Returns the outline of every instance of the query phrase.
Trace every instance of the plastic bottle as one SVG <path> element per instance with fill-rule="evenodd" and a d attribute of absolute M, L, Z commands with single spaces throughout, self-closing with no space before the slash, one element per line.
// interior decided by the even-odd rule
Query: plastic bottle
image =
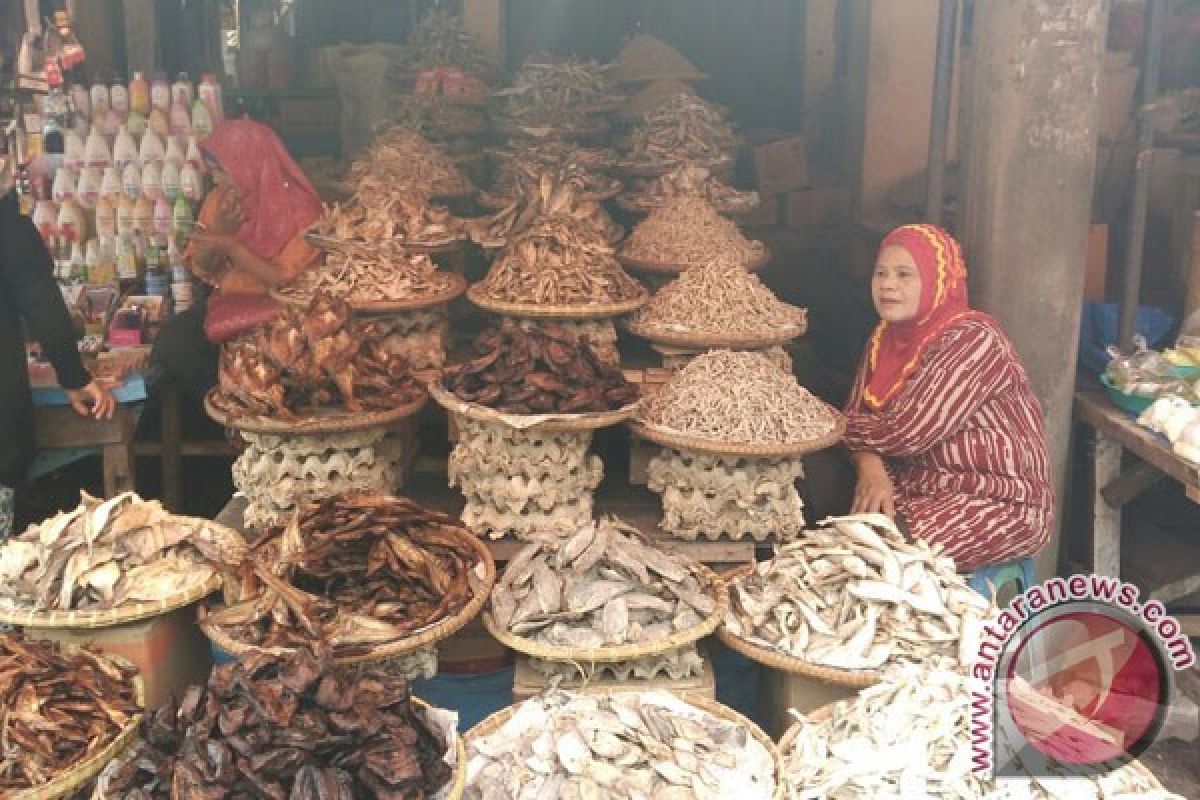
<path fill-rule="evenodd" d="M 115 137 L 119 130 L 121 125 L 126 123 L 129 114 L 110 108 L 105 113 L 101 128 L 102 133 L 107 137 L 111 138 Z"/>
<path fill-rule="evenodd" d="M 75 128 L 64 133 L 63 166 L 67 169 L 77 173 L 86 165 L 85 144 L 87 134 L 81 135 Z"/>
<path fill-rule="evenodd" d="M 197 143 L 196 135 L 188 136 L 185 158 L 185 163 L 191 165 L 202 174 L 204 170 L 204 161 Z"/>
<path fill-rule="evenodd" d="M 91 98 L 87 88 L 81 84 L 74 84 L 71 88 L 70 93 L 72 104 L 75 110 L 76 114 L 86 119 L 90 120 L 91 116 Z"/>
<path fill-rule="evenodd" d="M 214 126 L 214 124 L 209 106 L 198 98 L 192 105 L 191 120 L 191 127 L 193 132 L 198 136 L 202 138 L 210 134 Z"/>
<path fill-rule="evenodd" d="M 190 108 L 195 99 L 194 87 L 187 72 L 179 72 L 171 88 L 171 95 L 172 99 L 180 98 L 184 104 Z"/>
<path fill-rule="evenodd" d="M 169 119 L 171 135 L 184 143 L 191 132 L 192 128 L 191 112 L 189 106 L 183 102 L 181 98 L 176 98 L 170 106 Z"/>
<path fill-rule="evenodd" d="M 142 191 L 141 192 L 142 196 L 152 202 L 158 199 L 162 194 L 162 168 L 159 162 L 151 162 L 143 165 L 141 176 Z"/>
<path fill-rule="evenodd" d="M 44 240 L 48 242 L 58 235 L 57 222 L 58 212 L 51 200 L 47 199 L 37 201 L 32 217 L 32 221 Z"/>
<path fill-rule="evenodd" d="M 87 232 L 86 218 L 82 210 L 71 198 L 60 205 L 56 224 L 57 235 L 70 242 L 77 242 L 83 240 Z"/>
<path fill-rule="evenodd" d="M 224 119 L 222 90 L 213 73 L 204 73 L 197 91 L 197 95 L 207 106 L 213 125 L 219 124 Z"/>
<path fill-rule="evenodd" d="M 172 160 L 165 160 L 161 173 L 161 190 L 168 202 L 174 202 L 177 197 L 181 195 L 181 171 L 178 165 Z"/>
<path fill-rule="evenodd" d="M 99 240 L 96 238 L 92 238 L 87 241 L 84 258 L 85 266 L 85 274 L 83 278 L 84 282 L 92 282 L 95 278 L 92 276 L 99 276 L 101 272 L 101 261 Z"/>
<path fill-rule="evenodd" d="M 144 235 L 148 235 L 153 232 L 154 226 L 154 204 L 151 198 L 144 194 L 134 203 L 133 216 L 133 224 L 134 230 L 140 232 Z"/>
<path fill-rule="evenodd" d="M 164 240 L 171 232 L 173 221 L 172 204 L 161 194 L 155 202 L 153 213 L 153 231 L 156 237 L 160 237 Z"/>
<path fill-rule="evenodd" d="M 93 121 L 101 117 L 111 107 L 109 87 L 102 83 L 97 83 L 92 85 L 89 92 L 92 117 Z"/>
<path fill-rule="evenodd" d="M 198 202 L 204 193 L 204 184 L 202 176 L 196 168 L 190 162 L 181 170 L 180 179 L 181 194 L 188 200 L 194 202 Z"/>
<path fill-rule="evenodd" d="M 170 127 L 168 115 L 160 109 L 152 109 L 148 119 L 148 128 L 147 132 L 153 132 L 162 139 L 165 140 L 170 133 Z"/>
<path fill-rule="evenodd" d="M 148 128 L 148 123 L 146 117 L 140 114 L 130 113 L 127 119 L 126 126 L 129 132 L 136 141 L 140 141 L 145 132 Z"/>
<path fill-rule="evenodd" d="M 176 239 L 185 239 L 193 219 L 191 207 L 186 197 L 181 194 L 175 199 L 172 209 L 172 232 Z"/>
<path fill-rule="evenodd" d="M 101 184 L 103 179 L 103 169 L 89 167 L 80 175 L 75 194 L 75 200 L 82 209 L 89 210 L 94 209 L 99 196 Z"/>
<path fill-rule="evenodd" d="M 151 85 L 142 72 L 135 71 L 128 88 L 128 100 L 129 106 L 128 110 L 132 113 L 148 114 L 151 106 Z"/>
<path fill-rule="evenodd" d="M 72 280 L 76 280 L 82 282 L 87 280 L 87 274 L 86 261 L 84 243 L 79 241 L 73 243 L 69 259 L 70 276 Z"/>
<path fill-rule="evenodd" d="M 123 171 L 128 164 L 140 161 L 138 148 L 133 135 L 126 126 L 121 126 L 115 138 L 113 149 L 113 163 L 119 169 Z"/>
<path fill-rule="evenodd" d="M 139 159 L 143 168 L 152 163 L 161 166 L 165 156 L 165 146 L 162 138 L 152 130 L 148 130 L 143 136 L 139 150 Z"/>
<path fill-rule="evenodd" d="M 131 236 L 120 236 L 117 245 L 116 276 L 118 281 L 125 282 L 137 281 L 138 275 L 138 269 L 134 245 Z"/>
<path fill-rule="evenodd" d="M 130 162 L 122 172 L 122 190 L 124 195 L 132 200 L 141 195 L 142 187 L 141 168 L 137 162 Z"/>
<path fill-rule="evenodd" d="M 98 238 L 98 266 L 89 268 L 89 282 L 96 284 L 107 284 L 116 282 L 116 252 L 117 240 L 115 236 Z"/>
<path fill-rule="evenodd" d="M 177 168 L 182 168 L 185 161 L 185 154 L 184 147 L 180 140 L 176 136 L 167 138 L 164 156 L 164 164 L 169 163 L 174 163 Z"/>
<path fill-rule="evenodd" d="M 93 127 L 87 139 L 85 146 L 85 155 L 86 167 L 100 169 L 113 164 L 113 158 L 106 138 L 98 128 Z"/>
<path fill-rule="evenodd" d="M 51 197 L 54 202 L 60 204 L 68 199 L 74 197 L 77 190 L 77 185 L 74 173 L 70 170 L 65 168 L 57 171 L 52 187 L 51 193 Z"/>
<path fill-rule="evenodd" d="M 123 194 L 117 204 L 115 217 L 116 221 L 116 229 L 117 235 L 122 237 L 131 235 L 135 229 L 135 201 L 127 194 Z"/>
<path fill-rule="evenodd" d="M 102 175 L 100 186 L 99 194 L 101 198 L 110 198 L 114 203 L 123 190 L 123 186 L 120 171 L 114 166 L 105 169 Z"/>
<path fill-rule="evenodd" d="M 103 238 L 115 236 L 118 230 L 117 221 L 117 207 L 113 203 L 120 204 L 122 195 L 112 198 L 102 195 L 97 202 L 95 210 L 95 223 L 97 236 Z"/>
<path fill-rule="evenodd" d="M 119 80 L 115 80 L 111 86 L 109 93 L 110 102 L 108 107 L 123 115 L 127 115 L 130 110 L 130 100 L 128 88 Z"/>
<path fill-rule="evenodd" d="M 153 82 L 150 88 L 150 103 L 152 108 L 160 109 L 166 112 L 170 107 L 172 95 L 170 86 L 167 81 L 165 74 L 160 73 L 155 75 Z"/>

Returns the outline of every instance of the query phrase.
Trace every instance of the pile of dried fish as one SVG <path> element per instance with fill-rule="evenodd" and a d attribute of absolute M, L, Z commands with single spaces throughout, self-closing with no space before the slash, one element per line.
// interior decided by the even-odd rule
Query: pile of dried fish
<path fill-rule="evenodd" d="M 409 252 L 404 245 L 386 239 L 370 244 L 351 244 L 327 253 L 324 265 L 306 271 L 295 281 L 280 290 L 282 294 L 308 302 L 321 292 L 345 300 L 352 305 L 388 302 L 407 302 L 443 295 L 455 284 L 456 276 L 439 271 L 428 255 Z"/>
<path fill-rule="evenodd" d="M 559 214 L 535 219 L 528 229 L 514 237 L 496 259 L 484 280 L 477 285 L 483 295 L 499 302 L 559 306 L 603 306 L 635 300 L 646 292 L 642 286 L 622 270 L 604 234 L 570 216 Z"/>
<path fill-rule="evenodd" d="M 0 609 L 28 611 L 94 611 L 117 609 L 128 603 L 152 602 L 175 596 L 210 582 L 219 573 L 210 561 L 222 564 L 240 562 L 246 545 L 234 532 L 203 520 L 169 515 L 157 501 L 145 501 L 130 491 L 105 501 L 81 492 L 81 505 L 33 526 L 0 546 Z"/>
<path fill-rule="evenodd" d="M 200 619 L 242 644 L 263 648 L 299 649 L 319 640 L 329 642 L 338 658 L 360 656 L 412 636 L 462 612 L 472 600 L 491 587 L 482 584 L 489 569 L 472 543 L 475 536 L 456 520 L 421 507 L 406 498 L 347 494 L 333 497 L 300 513 L 287 527 L 270 529 L 254 546 L 252 565 L 245 570 L 239 603 L 205 611 Z"/>
<path fill-rule="evenodd" d="M 509 205 L 537 186 L 544 172 L 560 174 L 567 180 L 575 184 L 585 199 L 604 200 L 620 191 L 622 183 L 604 174 L 604 170 L 618 158 L 615 151 L 599 148 L 587 148 L 567 142 L 549 141 L 533 145 L 517 145 L 507 150 L 497 151 L 493 154 L 498 161 L 497 175 L 491 189 L 480 201 L 493 207 Z"/>
<path fill-rule="evenodd" d="M 981 620 L 991 612 L 991 605 L 956 573 L 954 563 L 922 542 L 908 542 L 887 517 L 875 514 L 828 519 L 823 528 L 805 532 L 800 538 L 780 547 L 772 559 L 757 564 L 753 573 L 731 582 L 731 610 L 724 625 L 728 632 L 748 642 L 816 664 L 851 670 L 876 670 L 889 663 L 904 661 L 922 663 L 936 657 L 953 657 L 967 664 L 977 651 Z"/>
<path fill-rule="evenodd" d="M 791 800 L 864 800 L 888 797 L 990 800 L 1098 800 L 1121 797 L 1183 800 L 1152 785 L 1145 775 L 1131 765 L 1095 776 L 1061 775 L 1007 778 L 999 782 L 976 775 L 971 759 L 971 680 L 942 665 L 899 665 L 888 670 L 882 682 L 811 717 L 801 716 L 790 748 L 783 753 L 786 779 Z"/>
<path fill-rule="evenodd" d="M 487 116 L 481 108 L 463 104 L 441 95 L 401 94 L 391 96 L 389 106 L 389 121 L 394 126 L 414 131 L 433 142 L 441 142 L 452 140 L 456 137 L 484 133 L 489 127 Z"/>
<path fill-rule="evenodd" d="M 645 398 L 639 407 L 638 418 L 646 424 L 675 433 L 711 441 L 750 445 L 786 445 L 808 442 L 827 436 L 836 430 L 839 422 L 837 413 L 798 384 L 793 376 L 784 372 L 761 353 L 714 350 L 696 357 L 658 391 Z"/>
<path fill-rule="evenodd" d="M 642 117 L 642 122 L 632 131 L 629 161 L 633 166 L 649 166 L 674 165 L 688 160 L 711 164 L 725 160 L 737 149 L 737 138 L 732 127 L 725 119 L 720 109 L 695 95 L 675 94 Z"/>
<path fill-rule="evenodd" d="M 427 195 L 411 187 L 389 187 L 373 177 L 362 181 L 362 188 L 354 200 L 344 206 L 336 203 L 325 208 L 325 212 L 310 229 L 310 233 L 329 242 L 327 249 L 344 248 L 349 245 L 372 246 L 387 241 L 422 247 L 440 247 L 460 241 L 463 237 L 462 221 L 454 217 L 445 207 L 431 204 Z"/>
<path fill-rule="evenodd" d="M 573 58 L 559 58 L 542 53 L 530 56 L 517 73 L 512 86 L 496 92 L 503 102 L 501 114 L 506 123 L 533 133 L 540 128 L 563 128 L 589 123 L 589 114 L 614 109 L 620 98 L 615 85 L 607 73 L 608 68 L 593 61 L 583 61 Z"/>
<path fill-rule="evenodd" d="M 746 271 L 744 265 L 734 260 L 718 257 L 707 263 L 688 270 L 656 292 L 647 305 L 635 312 L 627 325 L 632 332 L 652 338 L 655 334 L 680 336 L 740 338 L 794 336 L 803 334 L 807 326 L 806 310 L 782 302 L 754 275 Z"/>
<path fill-rule="evenodd" d="M 399 66 L 410 72 L 414 72 L 452 66 L 487 82 L 494 80 L 499 69 L 479 48 L 475 39 L 467 30 L 462 16 L 437 7 L 430 7 L 410 34 L 404 46 L 404 56 Z"/>
<path fill-rule="evenodd" d="M 623 229 L 615 223 L 594 195 L 589 195 L 589 185 L 594 191 L 598 186 L 597 182 L 579 167 L 565 166 L 516 177 L 512 201 L 494 215 L 466 222 L 468 235 L 480 246 L 489 248 L 502 247 L 512 239 L 527 231 L 537 221 L 545 217 L 554 216 L 571 220 L 572 224 L 594 230 L 607 242 L 615 244 L 624 234 Z"/>
<path fill-rule="evenodd" d="M 728 186 L 714 177 L 706 167 L 685 162 L 663 176 L 645 181 L 637 188 L 620 195 L 619 202 L 627 209 L 643 212 L 649 212 L 659 209 L 672 199 L 682 196 L 697 197 L 704 199 L 720 213 L 732 214 L 750 212 L 759 205 L 758 193 L 754 191 L 741 191 Z"/>
<path fill-rule="evenodd" d="M 618 409 L 635 401 L 638 393 L 619 369 L 608 365 L 598 357 L 589 341 L 578 338 L 558 324 L 546 322 L 527 329 L 508 319 L 499 327 L 484 331 L 473 342 L 466 362 L 446 370 L 445 387 L 463 400 L 513 414 L 602 412 Z"/>
<path fill-rule="evenodd" d="M 678 49 L 651 34 L 639 33 L 626 42 L 616 56 L 612 65 L 612 76 L 620 81 L 636 81 L 658 79 L 699 80 L 705 77 Z"/>
<path fill-rule="evenodd" d="M 696 629 L 717 609 L 718 601 L 702 581 L 696 564 L 685 558 L 656 549 L 636 530 L 616 520 L 605 520 L 585 526 L 569 538 L 551 537 L 529 544 L 513 557 L 491 594 L 491 611 L 498 626 L 522 637 L 550 645 L 589 649 L 662 641 L 675 634 Z"/>
<path fill-rule="evenodd" d="M 27 640 L 19 633 L 0 633 L 0 796 L 11 797 L 46 784 L 107 747 L 140 713 L 133 683 L 135 672 L 85 648 L 66 655 L 51 643 Z"/>
<path fill-rule="evenodd" d="M 285 658 L 254 656 L 214 669 L 206 685 L 190 687 L 178 703 L 150 714 L 143 726 L 143 742 L 129 754 L 112 762 L 98 778 L 97 795 L 108 800 L 167 800 L 171 798 L 262 798 L 300 800 L 421 800 L 434 797 L 452 779 L 453 769 L 444 761 L 451 746 L 441 726 L 415 705 L 405 680 L 379 668 L 349 673 L 330 670 L 328 661 L 305 651 Z"/>
<path fill-rule="evenodd" d="M 502 726 L 468 738 L 467 800 L 490 800 L 494 798 L 654 798 L 658 800 L 764 800 L 773 796 L 777 781 L 775 756 L 743 725 L 693 705 L 675 695 L 660 691 L 591 695 L 552 691 L 520 704 Z"/>
<path fill-rule="evenodd" d="M 715 258 L 734 260 L 748 265 L 761 260 L 766 252 L 763 242 L 747 240 L 741 233 L 735 223 L 719 213 L 708 200 L 698 196 L 680 195 L 668 200 L 636 226 L 622 247 L 622 255 L 632 260 L 678 266 L 682 269 L 705 263 Z"/>
<path fill-rule="evenodd" d="M 652 112 L 665 102 L 678 95 L 697 96 L 696 92 L 691 85 L 680 80 L 667 78 L 655 80 L 632 96 L 622 112 L 623 116 L 634 121 L 640 120 L 645 114 Z"/>
<path fill-rule="evenodd" d="M 222 345 L 215 405 L 232 416 L 253 415 L 290 419 L 338 404 L 346 411 L 372 411 L 398 408 L 416 401 L 423 393 L 411 375 L 408 363 L 383 347 L 374 324 L 355 319 L 347 301 L 318 292 L 307 307 L 290 306 L 279 317 Z"/>
<path fill-rule="evenodd" d="M 361 201 L 363 192 L 381 191 L 384 195 L 402 187 L 412 187 L 433 196 L 457 196 L 469 193 L 474 189 L 446 152 L 426 139 L 414 130 L 397 126 L 381 134 L 374 140 L 366 154 L 352 163 L 348 175 L 348 184 Z"/>

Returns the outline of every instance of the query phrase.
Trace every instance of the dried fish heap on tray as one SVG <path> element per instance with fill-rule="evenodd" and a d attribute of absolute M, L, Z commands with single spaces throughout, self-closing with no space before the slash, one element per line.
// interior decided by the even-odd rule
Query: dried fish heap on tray
<path fill-rule="evenodd" d="M 310 229 L 310 239 L 327 250 L 343 249 L 348 246 L 373 247 L 384 241 L 394 241 L 411 247 L 434 248 L 449 246 L 462 240 L 464 234 L 462 221 L 456 218 L 444 207 L 431 204 L 424 190 L 409 186 L 388 185 L 371 178 L 362 181 L 354 200 L 345 205 L 335 204 L 326 207 L 324 213 Z"/>
<path fill-rule="evenodd" d="M 631 96 L 628 102 L 621 112 L 622 117 L 636 122 L 646 114 L 652 112 L 665 102 L 678 95 L 699 96 L 694 88 L 686 82 L 672 78 L 660 78 L 652 81 Z"/>
<path fill-rule="evenodd" d="M 533 698 L 505 712 L 507 719 L 488 719 L 469 733 L 466 800 L 488 800 L 492 798 L 654 798 L 661 800 L 769 800 L 776 791 L 778 776 L 777 756 L 749 722 L 693 704 L 669 692 L 657 691 L 592 695 L 553 691 Z"/>
<path fill-rule="evenodd" d="M 595 115 L 616 109 L 621 99 L 606 67 L 593 61 L 583 61 L 573 58 L 560 58 L 543 53 L 530 55 L 517 73 L 511 86 L 495 93 L 502 103 L 497 116 L 505 126 L 514 132 L 540 137 L 606 130 Z"/>
<path fill-rule="evenodd" d="M 252 559 L 245 570 L 238 601 L 231 605 L 214 606 L 201 610 L 201 624 L 242 647 L 280 652 L 308 647 L 318 640 L 328 642 L 336 659 L 400 653 L 397 645 L 483 604 L 493 572 L 470 532 L 453 519 L 421 507 L 406 498 L 362 494 L 337 496 L 301 511 L 286 527 L 271 529 L 254 544 Z"/>
<path fill-rule="evenodd" d="M 706 76 L 690 62 L 677 48 L 650 34 L 640 33 L 627 40 L 614 59 L 611 72 L 614 79 L 627 82 L 672 79 L 682 82 L 701 80 Z"/>
<path fill-rule="evenodd" d="M 328 253 L 324 264 L 305 272 L 294 282 L 281 289 L 280 294 L 309 303 L 316 294 L 323 293 L 345 300 L 353 306 L 387 303 L 416 303 L 424 298 L 442 296 L 455 285 L 457 277 L 450 273 L 440 272 L 427 254 L 409 252 L 404 245 L 390 239 L 368 244 L 354 244 Z"/>
<path fill-rule="evenodd" d="M 710 202 L 698 196 L 681 195 L 672 198 L 650 214 L 636 226 L 621 248 L 621 256 L 626 259 L 685 270 L 716 258 L 735 260 L 744 265 L 760 263 L 767 253 L 763 242 L 747 240 L 733 221 L 720 215 Z"/>
<path fill-rule="evenodd" d="M 98 778 L 95 800 L 167 800 L 171 798 L 269 798 L 297 800 L 433 799 L 452 782 L 456 769 L 454 733 L 444 727 L 454 715 L 416 705 L 406 680 L 377 667 L 349 673 L 332 670 L 328 661 L 305 651 L 285 658 L 258 655 L 215 668 L 206 685 L 190 687 L 177 704 L 151 712 L 143 725 L 141 742 L 132 751 L 110 763 Z"/>
<path fill-rule="evenodd" d="M 502 247 L 529 230 L 537 222 L 549 217 L 556 217 L 570 221 L 571 226 L 593 230 L 607 243 L 615 244 L 624 234 L 623 229 L 616 224 L 596 199 L 587 197 L 586 188 L 589 179 L 572 165 L 553 170 L 547 169 L 520 180 L 520 187 L 511 202 L 493 215 L 466 221 L 467 232 L 473 241 L 485 248 Z"/>
<path fill-rule="evenodd" d="M 809 715 L 796 715 L 799 721 L 783 744 L 785 779 L 791 800 L 871 800 L 875 798 L 923 798 L 951 800 L 1101 800 L 1108 798 L 1148 798 L 1154 800 L 1183 800 L 1178 796 L 1165 791 L 1135 763 L 1094 776 L 1056 775 L 1005 778 L 1001 781 L 984 778 L 973 772 L 970 728 L 972 680 L 943 665 L 902 665 L 889 669 L 882 682 L 852 697 Z"/>
<path fill-rule="evenodd" d="M 674 679 L 692 676 L 703 667 L 693 643 L 706 633 L 705 623 L 718 611 L 717 587 L 706 570 L 690 559 L 655 548 L 637 530 L 616 520 L 605 519 L 582 527 L 570 537 L 550 536 L 535 540 L 513 556 L 491 595 L 491 620 L 500 629 L 536 644 L 579 650 L 595 650 L 632 645 L 642 647 L 646 656 L 667 655 L 684 648 L 686 658 L 648 659 L 652 667 L 675 671 Z M 657 670 L 643 677 L 657 677 Z M 609 665 L 595 664 L 599 670 Z"/>
<path fill-rule="evenodd" d="M 685 162 L 666 174 L 656 178 L 643 180 L 638 185 L 619 196 L 618 202 L 624 208 L 640 212 L 651 212 L 660 208 L 676 197 L 685 196 L 703 198 L 721 214 L 739 214 L 754 210 L 759 204 L 758 192 L 752 191 L 740 191 L 725 184 L 713 176 L 708 168 L 693 163 Z"/>
<path fill-rule="evenodd" d="M 460 144 L 464 150 L 474 143 L 470 140 L 462 142 L 463 137 L 473 137 L 486 133 L 490 124 L 484 109 L 476 105 L 465 105 L 460 101 L 440 95 L 410 94 L 393 94 L 389 96 L 388 118 L 391 125 L 413 131 L 420 134 L 431 142 L 445 145 L 455 152 Z"/>
<path fill-rule="evenodd" d="M 616 152 L 602 148 L 587 148 L 567 142 L 547 141 L 532 144 L 516 145 L 507 150 L 493 151 L 493 157 L 497 162 L 495 179 L 490 190 L 479 198 L 481 203 L 494 208 L 504 208 L 522 199 L 526 194 L 538 192 L 542 174 L 548 172 L 562 180 L 573 184 L 583 200 L 601 201 L 615 195 L 622 187 L 621 182 L 607 175 L 605 170 L 618 159 Z"/>
<path fill-rule="evenodd" d="M 586 312 L 589 307 L 607 306 L 635 301 L 646 293 L 638 282 L 623 271 L 604 235 L 591 226 L 563 213 L 535 219 L 526 230 L 515 236 L 497 257 L 487 275 L 476 287 L 484 297 L 500 303 L 568 308 L 575 307 Z"/>
<path fill-rule="evenodd" d="M 348 173 L 347 181 L 361 201 L 363 194 L 380 193 L 385 195 L 401 187 L 412 187 L 434 197 L 466 195 L 473 191 L 473 187 L 446 152 L 414 130 L 396 126 L 382 133 L 375 139 L 365 155 L 352 163 Z"/>
<path fill-rule="evenodd" d="M 467 30 L 463 16 L 432 6 L 425 13 L 404 44 L 404 55 L 399 66 L 409 73 L 448 67 L 455 67 L 482 81 L 491 82 L 498 76 L 499 68 L 480 48 L 474 36 Z"/>
<path fill-rule="evenodd" d="M 757 564 L 753 573 L 730 582 L 731 608 L 723 629 L 745 642 L 817 665 L 846 670 L 876 670 L 895 662 L 923 663 L 938 657 L 954 658 L 967 666 L 977 653 L 981 622 L 994 608 L 956 573 L 954 563 L 922 541 L 908 542 L 887 517 L 876 514 L 827 519 L 821 528 L 804 532 L 799 538 L 780 547 L 772 559 Z"/>
<path fill-rule="evenodd" d="M 459 487 L 468 500 L 461 519 L 475 531 L 499 537 L 510 531 L 524 536 L 539 530 L 573 531 L 592 520 L 592 493 L 602 478 L 603 465 L 598 457 L 587 454 L 593 432 L 584 429 L 528 430 L 501 420 L 480 419 L 477 415 L 455 414 L 459 436 L 448 463 L 449 485 Z M 500 327 L 483 332 L 472 345 L 467 362 L 447 370 L 443 385 L 460 400 L 519 417 L 540 414 L 585 414 L 614 411 L 636 401 L 636 389 L 626 381 L 620 370 L 606 364 L 587 342 L 556 322 L 522 325 L 507 319 Z"/>
<path fill-rule="evenodd" d="M 171 515 L 156 501 L 145 501 L 130 491 L 104 501 L 81 492 L 81 505 L 32 526 L 0 546 L 0 612 L 10 615 L 16 612 L 78 611 L 83 612 L 117 611 L 131 604 L 158 602 L 200 591 L 220 577 L 217 564 L 240 562 L 246 546 L 236 533 L 206 520 Z"/>
<path fill-rule="evenodd" d="M 719 108 L 694 95 L 676 94 L 645 115 L 632 132 L 627 165 L 632 168 L 669 168 L 691 160 L 706 165 L 718 165 L 729 161 L 737 148 L 738 141 L 733 129 Z"/>
<path fill-rule="evenodd" d="M 43 786 L 78 767 L 84 760 L 98 756 L 118 739 L 124 730 L 138 721 L 141 711 L 134 687 L 134 671 L 86 648 L 65 654 L 56 644 L 25 639 L 20 633 L 0 633 L 0 797 L 14 797 Z"/>
<path fill-rule="evenodd" d="M 663 528 L 682 538 L 748 536 L 761 540 L 772 533 L 785 537 L 803 529 L 803 505 L 794 483 L 804 474 L 799 454 L 824 438 L 835 437 L 840 421 L 837 413 L 797 384 L 794 378 L 760 353 L 715 350 L 696 357 L 656 392 L 643 399 L 637 413 L 644 437 L 655 439 L 645 428 L 667 435 L 658 442 L 664 446 L 648 465 L 648 487 L 663 496 Z"/>
<path fill-rule="evenodd" d="M 374 317 L 372 321 L 381 337 L 380 346 L 385 352 L 405 359 L 417 371 L 442 368 L 445 362 L 449 330 L 448 312 L 445 303 L 435 307 L 415 311 Z"/>

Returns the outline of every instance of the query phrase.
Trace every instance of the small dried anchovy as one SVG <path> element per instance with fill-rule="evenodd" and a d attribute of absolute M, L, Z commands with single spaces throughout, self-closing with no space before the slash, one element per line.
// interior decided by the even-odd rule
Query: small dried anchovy
<path fill-rule="evenodd" d="M 749 240 L 743 236 L 734 222 L 720 215 L 709 201 L 697 195 L 679 195 L 669 199 L 637 225 L 623 245 L 622 252 L 628 258 L 687 267 L 705 263 L 715 258 L 735 260 L 743 264 L 748 264 L 763 257 L 766 249 L 761 242 Z"/>

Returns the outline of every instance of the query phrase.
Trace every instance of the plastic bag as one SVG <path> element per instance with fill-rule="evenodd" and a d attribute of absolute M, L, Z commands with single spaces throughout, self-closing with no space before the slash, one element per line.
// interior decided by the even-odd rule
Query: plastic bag
<path fill-rule="evenodd" d="M 1112 385 L 1124 394 L 1155 397 L 1168 393 L 1187 393 L 1190 387 L 1178 375 L 1173 365 L 1160 353 L 1150 349 L 1144 337 L 1139 335 L 1134 337 L 1135 352 L 1127 357 L 1113 345 L 1106 349 L 1111 359 L 1104 373 Z"/>

